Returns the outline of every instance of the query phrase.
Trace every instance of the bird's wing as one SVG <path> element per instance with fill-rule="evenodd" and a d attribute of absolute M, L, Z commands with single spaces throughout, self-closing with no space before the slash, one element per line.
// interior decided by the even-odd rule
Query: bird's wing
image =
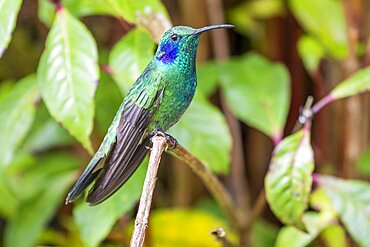
<path fill-rule="evenodd" d="M 140 164 L 147 152 L 145 146 L 148 140 L 143 140 L 146 129 L 151 119 L 161 100 L 164 91 L 164 87 L 161 83 L 160 78 L 151 76 L 144 73 L 133 86 L 128 93 L 114 119 L 112 124 L 99 149 L 92 159 L 87 167 L 70 192 L 67 197 L 66 203 L 72 202 L 81 195 L 94 180 L 96 181 L 92 189 L 89 193 L 87 200 L 94 205 L 103 201 L 116 191 L 132 174 Z"/>

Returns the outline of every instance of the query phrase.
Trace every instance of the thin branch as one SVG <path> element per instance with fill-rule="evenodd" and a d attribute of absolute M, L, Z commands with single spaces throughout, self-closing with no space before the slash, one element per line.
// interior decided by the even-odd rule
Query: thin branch
<path fill-rule="evenodd" d="M 247 221 L 245 226 L 244 227 L 246 233 L 249 233 L 252 226 L 257 219 L 262 213 L 265 208 L 267 200 L 266 202 L 265 192 L 263 188 L 259 193 L 259 194 L 254 205 L 252 209 L 249 213 Z"/>
<path fill-rule="evenodd" d="M 334 101 L 333 95 L 329 94 L 327 95 L 316 103 L 314 105 L 312 108 L 313 115 L 314 114 L 315 114 L 320 111 L 323 107 L 330 103 Z"/>
<path fill-rule="evenodd" d="M 212 195 L 219 204 L 235 226 L 239 227 L 241 223 L 241 219 L 239 210 L 235 206 L 230 194 L 229 193 L 213 173 L 209 169 L 208 167 L 195 157 L 183 147 L 178 143 L 175 149 L 170 150 L 170 152 L 186 163 L 199 177 Z"/>
<path fill-rule="evenodd" d="M 138 211 L 135 222 L 134 230 L 130 244 L 131 247 L 141 247 L 144 242 L 146 230 L 148 224 L 148 220 L 151 204 L 157 176 L 158 169 L 162 154 L 166 147 L 167 142 L 165 137 L 159 136 L 154 136 L 152 139 L 153 146 L 151 152 L 147 171 L 142 194 L 141 197 Z"/>

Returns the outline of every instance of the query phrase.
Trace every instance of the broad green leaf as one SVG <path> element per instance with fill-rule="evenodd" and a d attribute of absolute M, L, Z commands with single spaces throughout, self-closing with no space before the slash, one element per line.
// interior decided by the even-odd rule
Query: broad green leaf
<path fill-rule="evenodd" d="M 38 0 L 38 4 L 37 13 L 38 19 L 45 24 L 45 25 L 49 27 L 52 25 L 54 18 L 56 10 L 56 7 L 54 3 L 49 0 Z"/>
<path fill-rule="evenodd" d="M 5 176 L 11 178 L 14 176 L 16 176 L 24 171 L 26 171 L 34 166 L 36 158 L 35 156 L 34 156 L 30 153 L 24 152 L 21 150 L 19 150 L 14 158 L 11 163 L 4 171 Z M 18 188 L 13 188 L 11 189 L 16 189 L 17 193 L 17 197 L 20 197 L 18 191 L 25 191 L 28 189 L 26 188 L 20 188 L 17 186 Z"/>
<path fill-rule="evenodd" d="M 349 78 L 340 83 L 332 90 L 331 95 L 334 99 L 339 99 L 350 96 L 360 93 L 365 92 L 370 90 L 370 66 L 367 67 L 358 71 Z"/>
<path fill-rule="evenodd" d="M 342 59 L 346 57 L 348 52 L 347 43 L 347 36 L 345 24 L 345 19 L 341 1 L 335 0 L 289 0 L 290 8 L 297 19 L 306 31 L 310 33 L 320 40 L 330 55 L 336 58 Z"/>
<path fill-rule="evenodd" d="M 36 113 L 35 120 L 31 128 L 27 137 L 22 146 L 23 149 L 29 152 L 38 152 L 46 150 L 60 146 L 71 144 L 75 142 L 74 138 L 69 135 L 69 133 L 53 120 L 49 113 L 44 105 L 41 105 Z"/>
<path fill-rule="evenodd" d="M 1 102 L 2 98 L 7 96 L 7 94 L 11 92 L 11 90 L 15 84 L 15 81 L 13 80 L 7 80 L 0 82 L 0 100 Z"/>
<path fill-rule="evenodd" d="M 366 175 L 369 176 L 370 174 L 370 145 L 367 150 L 362 154 L 361 155 L 357 163 L 357 167 L 359 171 L 362 175 Z"/>
<path fill-rule="evenodd" d="M 86 16 L 91 15 L 110 15 L 115 17 L 119 17 L 119 16 L 123 17 L 123 12 L 121 8 L 118 4 L 119 0 L 63 0 L 62 2 L 65 7 L 74 15 L 78 17 Z"/>
<path fill-rule="evenodd" d="M 353 238 L 355 240 L 362 246 L 368 246 L 370 239 L 369 231 L 370 227 L 370 212 L 369 208 L 370 202 L 370 184 L 365 182 L 353 180 L 345 180 L 333 177 L 317 175 L 318 184 L 322 187 L 329 197 L 335 210 L 339 215 L 341 220 Z"/>
<path fill-rule="evenodd" d="M 273 63 L 254 53 L 250 53 L 240 58 L 235 58 L 225 63 L 221 70 L 221 78 L 223 93 L 225 94 L 226 100 L 231 109 L 236 116 L 249 125 L 256 128 L 277 141 L 281 138 L 283 131 L 289 107 L 290 97 L 289 75 L 285 67 L 281 64 Z"/>
<path fill-rule="evenodd" d="M 127 92 L 130 87 L 136 80 L 140 75 L 153 57 L 154 44 L 149 35 L 145 30 L 138 28 L 131 31 L 117 42 L 113 48 L 110 54 L 109 59 L 109 64 L 112 70 L 114 80 L 116 81 L 123 94 L 127 93 Z"/>
<path fill-rule="evenodd" d="M 275 245 L 275 247 L 287 247 L 285 246 L 294 247 L 303 247 L 308 246 L 308 244 L 315 238 L 308 233 L 307 233 L 293 226 L 284 226 L 280 231 L 277 239 Z"/>
<path fill-rule="evenodd" d="M 304 35 L 299 38 L 298 45 L 298 50 L 300 54 L 301 59 L 302 59 L 306 69 L 309 71 L 313 71 L 317 70 L 321 59 L 324 57 L 324 51 L 322 45 L 313 37 L 309 35 Z"/>
<path fill-rule="evenodd" d="M 63 5 L 71 11 L 74 15 L 79 16 L 94 15 L 98 14 L 103 15 L 111 15 L 117 17 L 121 17 L 130 22 L 135 23 L 139 15 L 142 15 L 149 12 L 156 12 L 164 14 L 166 16 L 168 16 L 167 12 L 160 0 L 144 0 L 140 1 L 128 0 L 63 0 Z"/>
<path fill-rule="evenodd" d="M 184 209 L 157 209 L 152 212 L 150 218 L 148 232 L 153 247 L 194 246 L 211 247 L 220 246 L 210 234 L 211 231 L 220 227 L 224 229 L 226 233 L 227 239 L 231 242 L 236 243 L 236 235 L 230 230 L 225 222 L 209 214 L 205 211 Z"/>
<path fill-rule="evenodd" d="M 73 215 L 85 245 L 89 247 L 98 246 L 101 241 L 107 236 L 118 219 L 122 217 L 125 214 L 132 210 L 137 200 L 139 200 L 144 180 L 147 165 L 141 164 L 137 171 L 133 175 L 115 194 L 106 201 L 96 206 L 92 207 L 85 202 L 81 203 L 74 208 Z"/>
<path fill-rule="evenodd" d="M 334 225 L 327 227 L 320 235 L 320 239 L 324 245 L 324 246 L 331 247 L 346 247 L 347 245 L 346 233 L 343 227 L 339 225 Z"/>
<path fill-rule="evenodd" d="M 218 83 L 220 79 L 220 72 L 219 74 L 220 66 L 215 62 L 207 62 L 209 63 L 202 64 L 197 67 L 197 80 L 198 84 L 197 86 L 197 90 L 201 91 L 203 95 L 208 96 L 214 93 L 218 85 Z"/>
<path fill-rule="evenodd" d="M 265 20 L 270 18 L 284 14 L 285 11 L 284 6 L 284 2 L 281 0 L 254 0 L 250 1 L 244 1 L 240 4 L 234 8 L 227 12 L 228 17 L 238 31 L 245 33 L 249 36 L 253 37 L 252 41 L 255 41 L 265 37 Z"/>
<path fill-rule="evenodd" d="M 276 240 L 278 232 L 278 228 L 274 225 L 262 219 L 259 219 L 253 224 L 251 232 L 251 246 L 262 247 L 269 247 L 274 246 L 274 244 Z"/>
<path fill-rule="evenodd" d="M 329 198 L 322 188 L 317 188 L 311 193 L 310 198 L 310 207 L 318 211 L 324 212 L 334 217 L 336 216 L 335 210 L 333 208 Z"/>
<path fill-rule="evenodd" d="M 144 26 L 151 34 L 154 41 L 159 42 L 160 39 L 163 33 L 172 26 L 169 16 L 164 6 L 160 0 L 143 0 L 139 1 L 131 0 L 62 0 L 62 5 L 74 15 L 78 17 L 93 15 L 109 15 L 117 18 L 126 20 L 126 21 Z M 50 26 L 55 13 L 55 7 L 47 0 L 39 0 L 38 18 L 48 26 Z"/>
<path fill-rule="evenodd" d="M 91 144 L 89 137 L 93 127 L 94 107 L 94 103 L 93 99 L 97 82 L 99 78 L 99 70 L 97 62 L 97 50 L 95 42 L 91 34 L 80 21 L 71 16 L 67 10 L 61 9 L 57 14 L 46 41 L 46 46 L 41 58 L 37 72 L 38 80 L 43 99 L 51 115 L 67 129 L 88 151 L 92 152 Z"/>
<path fill-rule="evenodd" d="M 77 166 L 77 160 L 67 155 L 51 155 L 44 159 L 39 160 L 35 165 L 33 169 L 25 174 L 25 185 L 30 187 L 37 186 L 33 194 L 26 199 L 21 201 L 17 208 L 17 212 L 6 227 L 5 234 L 5 247 L 15 247 L 20 246 L 25 247 L 30 246 L 35 246 L 38 238 L 47 224 L 56 212 L 57 208 L 63 200 L 68 188 L 74 180 L 74 176 Z"/>
<path fill-rule="evenodd" d="M 282 246 L 306 246 L 319 236 L 325 232 L 329 228 L 335 227 L 336 219 L 336 215 L 331 205 L 330 201 L 328 197 L 322 189 L 316 189 L 312 194 L 311 192 L 310 201 L 311 207 L 318 211 L 316 212 L 308 212 L 303 215 L 303 221 L 306 231 L 303 231 L 293 226 L 288 226 L 283 228 L 279 233 L 276 245 L 277 247 Z"/>
<path fill-rule="evenodd" d="M 39 94 L 37 84 L 36 78 L 34 75 L 30 75 L 21 80 L 14 85 L 9 93 L 0 100 L 0 129 L 2 130 L 0 133 L 0 167 L 7 165 L 11 162 L 15 151 L 22 141 L 32 125 L 35 113 L 35 101 Z"/>
<path fill-rule="evenodd" d="M 277 240 L 275 246 L 278 247 L 283 247 L 287 246 L 292 247 L 304 247 L 306 246 L 318 237 L 321 232 L 332 224 L 333 220 L 333 215 L 322 212 L 319 213 L 315 212 L 308 212 L 303 215 L 303 220 L 305 227 L 308 230 L 303 231 L 293 226 L 286 226 L 281 229 L 278 235 Z"/>
<path fill-rule="evenodd" d="M 207 165 L 212 171 L 222 173 L 227 173 L 229 169 L 231 142 L 231 137 L 224 117 L 218 109 L 211 104 L 201 95 L 198 93 L 188 109 L 177 124 L 170 129 L 169 133 L 175 137 L 180 143 L 199 159 Z"/>
<path fill-rule="evenodd" d="M 103 15 L 109 15 L 120 18 L 132 23 L 143 25 L 151 34 L 154 40 L 158 42 L 164 32 L 172 26 L 169 16 L 164 6 L 160 0 L 142 0 L 138 1 L 134 0 L 64 0 L 62 4 L 74 14 L 74 15 L 79 16 L 94 15 L 98 14 Z"/>
<path fill-rule="evenodd" d="M 10 42 L 12 33 L 16 25 L 16 20 L 22 1 L 23 0 L 0 0 L 0 56 L 1 58 L 4 53 L 5 49 L 7 48 Z"/>
<path fill-rule="evenodd" d="M 16 212 L 16 206 L 18 202 L 17 198 L 16 197 L 12 192 L 9 187 L 8 182 L 9 178 L 2 172 L 0 172 L 0 193 L 1 197 L 0 204 L 0 214 L 1 218 L 5 218 L 8 219 L 12 217 Z"/>
<path fill-rule="evenodd" d="M 314 167 L 313 152 L 310 143 L 310 131 L 305 129 L 287 137 L 275 148 L 268 172 L 265 179 L 266 196 L 270 206 L 275 215 L 283 222 L 287 224 L 301 225 L 302 216 L 307 206 L 312 183 L 312 179 L 311 175 L 313 171 Z"/>
<path fill-rule="evenodd" d="M 121 12 L 121 16 L 125 18 L 127 20 L 131 22 L 135 22 L 140 16 L 144 16 L 151 13 L 160 13 L 164 15 L 164 18 L 168 16 L 167 12 L 160 0 L 145 0 L 141 1 L 131 0 L 111 0 L 111 2 L 115 2 L 115 3 L 120 10 Z"/>

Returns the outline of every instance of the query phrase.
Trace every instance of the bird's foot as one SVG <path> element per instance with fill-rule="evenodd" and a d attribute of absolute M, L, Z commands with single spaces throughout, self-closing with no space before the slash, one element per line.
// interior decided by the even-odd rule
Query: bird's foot
<path fill-rule="evenodd" d="M 176 148 L 177 144 L 178 143 L 176 139 L 170 135 L 160 130 L 156 130 L 154 131 L 152 136 L 161 136 L 165 138 L 167 143 L 166 151 L 167 150 L 172 150 Z"/>

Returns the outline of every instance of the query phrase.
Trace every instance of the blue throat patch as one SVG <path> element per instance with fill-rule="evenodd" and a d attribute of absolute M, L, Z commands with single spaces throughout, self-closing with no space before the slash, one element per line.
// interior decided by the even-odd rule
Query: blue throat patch
<path fill-rule="evenodd" d="M 178 44 L 174 44 L 171 42 L 165 42 L 160 48 L 160 52 L 156 59 L 161 61 L 165 64 L 173 63 L 175 60 L 178 54 Z"/>

